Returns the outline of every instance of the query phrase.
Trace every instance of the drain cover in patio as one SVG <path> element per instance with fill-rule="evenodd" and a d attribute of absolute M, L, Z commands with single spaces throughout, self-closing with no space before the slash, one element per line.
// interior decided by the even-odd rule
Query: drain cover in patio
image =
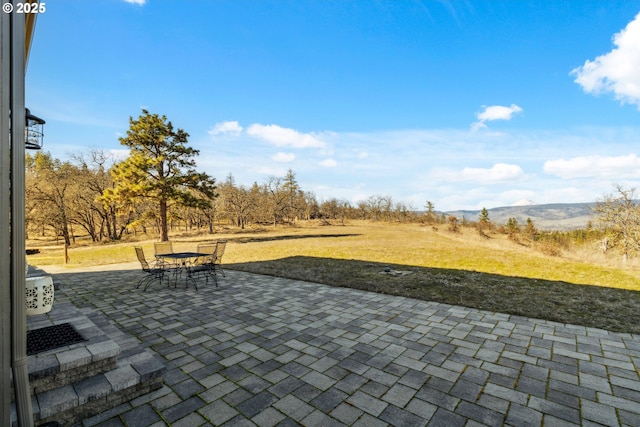
<path fill-rule="evenodd" d="M 27 332 L 27 355 L 31 355 L 84 341 L 86 341 L 84 337 L 78 333 L 74 327 L 68 323 L 64 323 L 47 327 L 31 330 Z"/>

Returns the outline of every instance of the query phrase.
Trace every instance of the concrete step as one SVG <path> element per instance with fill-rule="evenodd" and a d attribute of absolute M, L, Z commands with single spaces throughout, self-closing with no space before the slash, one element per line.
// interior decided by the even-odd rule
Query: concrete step
<path fill-rule="evenodd" d="M 144 351 L 126 360 L 120 361 L 115 369 L 86 378 L 77 382 L 44 392 L 35 394 L 32 399 L 35 426 L 52 421 L 57 421 L 61 426 L 72 425 L 92 416 L 96 415 L 137 397 L 162 387 L 162 374 L 164 370 L 163 364 L 156 358 Z"/>
<path fill-rule="evenodd" d="M 71 323 L 86 341 L 28 356 L 28 367 L 35 426 L 52 421 L 65 425 L 71 425 L 161 387 L 164 364 L 151 353 L 137 344 L 137 339 L 121 332 L 103 317 L 92 313 L 85 315 L 72 304 L 54 304 L 54 309 L 46 315 L 33 316 L 28 319 L 28 328 L 33 329 L 63 323 Z M 17 425 L 17 416 L 12 402 L 12 425 Z"/>

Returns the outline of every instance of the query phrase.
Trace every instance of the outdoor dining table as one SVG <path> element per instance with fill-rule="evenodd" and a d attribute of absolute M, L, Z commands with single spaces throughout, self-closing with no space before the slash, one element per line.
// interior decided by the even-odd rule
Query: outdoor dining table
<path fill-rule="evenodd" d="M 174 287 L 177 286 L 178 275 L 184 271 L 186 273 L 185 284 L 186 286 L 189 279 L 190 281 L 191 279 L 197 291 L 197 285 L 195 279 L 192 277 L 190 268 L 191 266 L 191 261 L 200 257 L 204 257 L 211 256 L 211 254 L 186 251 L 188 252 L 178 252 L 161 254 L 157 254 L 154 256 L 163 260 L 167 259 L 172 260 L 173 267 L 175 280 L 174 283 Z"/>

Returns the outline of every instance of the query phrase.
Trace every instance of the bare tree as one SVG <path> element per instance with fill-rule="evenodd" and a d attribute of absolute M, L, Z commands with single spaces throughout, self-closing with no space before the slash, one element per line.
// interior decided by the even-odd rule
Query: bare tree
<path fill-rule="evenodd" d="M 598 201 L 594 209 L 598 221 L 604 228 L 608 238 L 608 243 L 609 247 L 619 247 L 622 253 L 625 262 L 631 253 L 640 250 L 640 206 L 636 203 L 635 188 L 626 189 L 619 185 L 616 185 L 616 194 L 605 195 L 602 200 Z"/>
<path fill-rule="evenodd" d="M 372 220 L 378 221 L 382 219 L 383 215 L 387 210 L 387 200 L 384 196 L 380 195 L 371 195 L 366 201 L 366 206 L 368 215 Z"/>
<path fill-rule="evenodd" d="M 334 198 L 332 198 L 323 202 L 320 207 L 320 212 L 322 217 L 328 219 L 340 219 L 342 225 L 344 225 L 348 212 L 351 207 L 348 201 Z"/>
<path fill-rule="evenodd" d="M 32 214 L 44 219 L 48 225 L 54 228 L 57 236 L 62 235 L 66 245 L 71 245 L 70 221 L 72 216 L 71 211 L 71 196 L 78 191 L 78 182 L 75 178 L 78 174 L 78 169 L 69 162 L 61 162 L 57 159 L 53 159 L 49 153 L 42 153 L 38 152 L 32 159 L 27 159 L 27 184 L 29 188 L 27 194 L 32 199 L 29 204 L 37 212 Z"/>
<path fill-rule="evenodd" d="M 224 210 L 231 218 L 234 224 L 244 229 L 250 220 L 255 209 L 258 200 L 257 195 L 259 189 L 256 184 L 250 189 L 240 186 L 235 186 L 232 179 L 228 179 L 222 184 L 220 189 L 224 202 Z"/>
<path fill-rule="evenodd" d="M 320 205 L 319 205 L 315 194 L 311 191 L 307 191 L 303 192 L 304 201 L 303 208 L 304 220 L 309 220 L 313 218 L 318 218 L 320 215 Z"/>
<path fill-rule="evenodd" d="M 88 157 L 81 153 L 72 156 L 78 170 L 79 174 L 76 178 L 82 182 L 79 190 L 73 196 L 73 222 L 79 225 L 88 232 L 93 241 L 101 240 L 105 236 L 113 240 L 117 240 L 117 234 L 114 229 L 116 218 L 116 206 L 111 203 L 105 203 L 104 195 L 106 190 L 114 186 L 110 171 L 115 162 L 115 158 L 101 149 L 89 149 Z"/>
<path fill-rule="evenodd" d="M 402 202 L 396 202 L 394 208 L 393 212 L 396 220 L 397 221 L 404 223 L 410 222 L 414 218 L 413 209 L 409 204 Z"/>
<path fill-rule="evenodd" d="M 284 217 L 288 207 L 289 195 L 285 190 L 282 179 L 275 177 L 270 177 L 264 187 L 264 192 L 266 196 L 267 209 L 273 222 L 273 226 L 276 227 L 279 219 Z"/>

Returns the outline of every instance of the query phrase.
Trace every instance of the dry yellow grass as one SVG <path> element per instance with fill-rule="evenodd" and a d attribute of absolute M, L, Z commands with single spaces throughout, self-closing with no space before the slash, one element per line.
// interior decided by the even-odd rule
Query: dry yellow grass
<path fill-rule="evenodd" d="M 637 317 L 640 307 L 640 276 L 635 268 L 606 265 L 600 262 L 584 262 L 577 258 L 585 254 L 568 254 L 562 257 L 549 257 L 497 234 L 485 239 L 469 228 L 457 234 L 414 224 L 352 223 L 346 226 L 326 226 L 310 223 L 296 227 L 268 228 L 244 231 L 219 229 L 215 235 L 173 234 L 171 238 L 177 250 L 192 250 L 199 241 L 229 240 L 224 260 L 227 267 L 267 274 L 414 297 L 533 317 L 627 332 L 640 332 L 640 322 Z M 153 253 L 153 239 L 80 246 L 69 249 L 70 266 L 95 265 L 135 261 L 133 245 L 141 245 L 150 257 Z M 59 246 L 48 247 L 30 241 L 28 247 L 39 247 L 42 253 L 29 256 L 29 263 L 39 265 L 63 263 L 63 249 Z M 411 271 L 406 276 L 381 273 L 386 265 L 393 271 Z"/>

